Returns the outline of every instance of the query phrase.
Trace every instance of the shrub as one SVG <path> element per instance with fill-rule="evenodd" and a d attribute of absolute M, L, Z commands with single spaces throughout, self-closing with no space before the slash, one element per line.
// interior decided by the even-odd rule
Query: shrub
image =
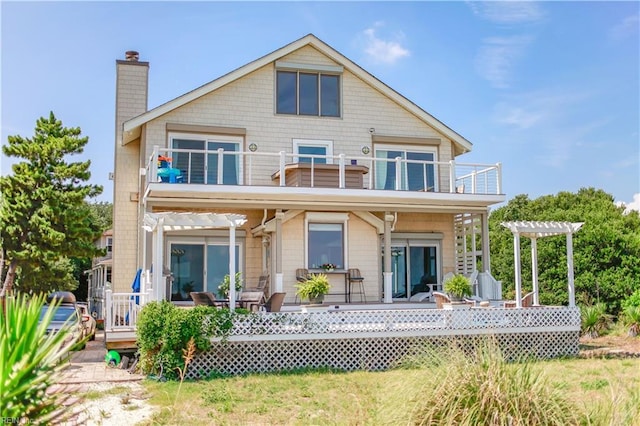
<path fill-rule="evenodd" d="M 218 286 L 218 290 L 220 294 L 227 298 L 229 297 L 230 285 L 230 275 L 226 274 L 223 279 L 222 283 Z M 236 292 L 242 291 L 242 283 L 241 272 L 236 272 L 235 277 L 235 288 Z"/>
<path fill-rule="evenodd" d="M 551 385 L 541 372 L 534 369 L 532 362 L 507 363 L 496 342 L 492 340 L 486 340 L 473 348 L 455 342 L 448 346 L 430 348 L 422 360 L 424 366 L 428 367 L 429 377 L 425 378 L 425 389 L 418 390 L 414 397 L 415 407 L 410 416 L 410 424 L 422 425 L 567 425 L 578 424 L 574 409 L 561 393 Z"/>
<path fill-rule="evenodd" d="M 232 312 L 228 309 L 218 309 L 214 307 L 200 305 L 189 309 L 179 308 L 167 301 L 149 303 L 142 308 L 137 326 L 137 339 L 140 369 L 146 374 L 153 374 L 170 379 L 178 379 L 180 371 L 185 371 L 185 360 L 182 355 L 184 350 L 188 350 L 188 344 L 192 337 L 196 349 L 200 351 L 207 350 L 210 346 L 210 337 L 226 337 L 232 328 L 234 319 L 237 315 L 242 315 L 248 312 L 242 308 Z"/>
<path fill-rule="evenodd" d="M 444 290 L 452 296 L 452 298 L 461 299 L 465 296 L 469 296 L 472 294 L 472 290 L 469 279 L 463 275 L 458 274 L 444 282 Z"/>
<path fill-rule="evenodd" d="M 628 327 L 628 335 L 632 337 L 636 337 L 640 332 L 640 306 L 627 305 L 624 309 L 622 315 L 622 320 L 625 326 Z"/>
<path fill-rule="evenodd" d="M 327 274 L 311 274 L 309 278 L 304 282 L 296 284 L 297 292 L 301 299 L 305 300 L 306 299 L 310 300 L 310 299 L 325 295 L 329 292 L 330 286 Z"/>
<path fill-rule="evenodd" d="M 603 331 L 607 330 L 611 323 L 611 316 L 606 313 L 606 307 L 602 302 L 592 306 L 580 306 L 581 316 L 581 329 L 583 335 L 592 338 L 598 337 Z"/>
<path fill-rule="evenodd" d="M 47 389 L 54 383 L 64 365 L 60 361 L 67 357 L 71 348 L 76 344 L 73 340 L 65 344 L 69 331 L 65 328 L 54 334 L 47 334 L 47 329 L 52 319 L 56 307 L 52 304 L 40 321 L 41 310 L 45 303 L 44 295 L 29 299 L 24 293 L 17 296 L 4 299 L 4 312 L 0 309 L 0 402 L 0 417 L 6 420 L 19 418 L 21 422 L 27 419 L 31 422 L 46 424 L 57 418 L 64 417 L 61 411 L 57 411 L 68 395 L 57 393 L 48 393 Z"/>
<path fill-rule="evenodd" d="M 632 294 L 624 300 L 621 305 L 623 309 L 628 307 L 631 306 L 636 307 L 640 307 L 640 289 L 639 289 L 635 291 Z"/>

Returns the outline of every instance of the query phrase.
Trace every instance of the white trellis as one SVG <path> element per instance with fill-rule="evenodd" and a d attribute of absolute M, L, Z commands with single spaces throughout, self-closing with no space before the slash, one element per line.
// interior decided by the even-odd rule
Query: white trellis
<path fill-rule="evenodd" d="M 520 245 L 520 235 L 531 239 L 532 262 L 533 302 L 534 306 L 539 304 L 538 268 L 537 261 L 537 238 L 559 235 L 566 235 L 568 282 L 568 298 L 570 307 L 575 307 L 575 301 L 574 274 L 573 265 L 573 249 L 572 234 L 576 232 L 582 227 L 583 223 L 536 221 L 517 221 L 513 222 L 504 222 L 500 224 L 511 230 L 514 236 L 514 246 L 515 280 L 516 304 L 518 308 L 522 307 L 522 301 L 520 297 L 522 286 L 521 268 Z"/>
<path fill-rule="evenodd" d="M 153 262 L 158 272 L 153 274 L 153 285 L 156 300 L 164 299 L 162 268 L 164 264 L 163 254 L 164 241 L 164 232 L 175 230 L 183 230 L 229 228 L 229 273 L 232 282 L 235 275 L 235 232 L 237 227 L 243 225 L 246 221 L 246 215 L 236 214 L 202 213 L 182 212 L 160 212 L 158 213 L 145 213 L 143 223 L 143 229 L 153 233 Z M 231 285 L 229 291 L 229 302 L 231 310 L 235 308 L 236 297 L 235 286 Z"/>

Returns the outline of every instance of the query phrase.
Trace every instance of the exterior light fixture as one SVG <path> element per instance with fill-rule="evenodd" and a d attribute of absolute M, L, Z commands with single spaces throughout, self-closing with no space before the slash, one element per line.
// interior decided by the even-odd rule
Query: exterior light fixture
<path fill-rule="evenodd" d="M 249 149 L 252 153 L 253 152 L 257 151 L 258 147 L 256 143 L 252 143 L 249 145 Z"/>
<path fill-rule="evenodd" d="M 364 146 L 361 148 L 361 152 L 365 155 L 368 155 L 370 152 L 370 148 L 368 146 Z"/>

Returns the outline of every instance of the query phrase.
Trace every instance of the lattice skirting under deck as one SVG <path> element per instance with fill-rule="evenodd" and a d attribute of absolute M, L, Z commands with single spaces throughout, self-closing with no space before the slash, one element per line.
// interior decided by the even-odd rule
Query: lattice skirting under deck
<path fill-rule="evenodd" d="M 425 345 L 440 344 L 456 339 L 467 344 L 473 344 L 492 335 L 468 335 L 466 336 L 441 336 L 395 337 L 307 340 L 262 340 L 213 342 L 210 350 L 197 354 L 188 368 L 187 378 L 191 379 L 207 377 L 213 373 L 219 373 L 233 375 L 285 371 L 303 368 L 318 368 L 325 367 L 347 371 L 360 370 L 384 370 L 392 367 L 407 356 L 418 354 Z M 553 332 L 517 333 L 498 334 L 494 336 L 507 359 L 527 356 L 542 359 L 578 355 L 579 331 L 558 331 Z"/>

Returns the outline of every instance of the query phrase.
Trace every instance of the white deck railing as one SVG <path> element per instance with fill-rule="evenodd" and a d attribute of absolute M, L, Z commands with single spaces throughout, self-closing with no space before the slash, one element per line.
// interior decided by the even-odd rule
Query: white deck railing
<path fill-rule="evenodd" d="M 353 311 L 333 311 L 319 312 L 258 313 L 245 317 L 239 317 L 235 322 L 229 337 L 240 341 L 244 337 L 272 336 L 277 339 L 298 338 L 330 339 L 342 336 L 351 337 L 413 335 L 450 335 L 494 333 L 499 331 L 510 332 L 517 330 L 530 332 L 539 331 L 580 331 L 580 316 L 578 308 L 558 307 L 502 308 L 474 308 L 447 310 L 443 309 L 416 309 L 394 310 L 391 306 L 389 310 Z"/>
<path fill-rule="evenodd" d="M 105 291 L 106 301 L 106 315 L 104 327 L 106 331 L 132 331 L 136 329 L 139 313 L 144 305 L 149 299 L 149 294 L 141 292 L 137 293 L 113 293 L 110 289 Z"/>
<path fill-rule="evenodd" d="M 145 171 L 147 182 L 161 182 L 191 184 L 246 185 L 272 185 L 287 186 L 285 165 L 298 162 L 302 156 L 311 164 L 311 187 L 314 187 L 314 168 L 319 164 L 337 164 L 339 188 L 345 188 L 345 178 L 350 165 L 367 166 L 368 171 L 363 178 L 363 189 L 385 189 L 399 191 L 435 192 L 493 195 L 502 194 L 501 171 L 501 164 L 468 164 L 452 161 L 446 162 L 411 160 L 398 157 L 394 159 L 339 155 L 330 156 L 318 155 L 304 155 L 282 152 L 263 152 L 225 151 L 221 149 L 207 152 L 199 150 L 177 149 L 168 149 L 155 146 L 153 152 L 148 161 Z M 159 168 L 159 156 L 167 157 L 172 159 L 168 167 Z M 272 181 L 272 177 L 276 172 L 280 172 L 276 182 Z"/>

